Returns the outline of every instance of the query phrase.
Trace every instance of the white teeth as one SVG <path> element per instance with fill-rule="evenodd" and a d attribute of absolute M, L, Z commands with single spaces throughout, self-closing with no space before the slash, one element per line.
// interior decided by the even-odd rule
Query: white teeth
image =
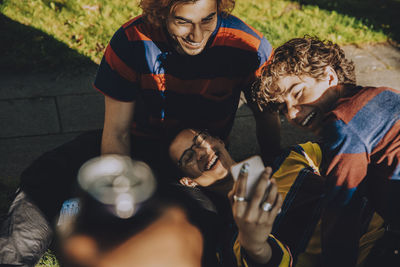
<path fill-rule="evenodd" d="M 209 170 L 217 160 L 218 158 L 217 154 L 216 156 L 215 154 L 213 157 L 208 163 L 206 167 L 206 170 Z"/>
<path fill-rule="evenodd" d="M 186 42 L 192 46 L 200 46 L 201 45 L 201 41 L 200 43 L 195 42 L 191 42 L 185 39 L 185 43 Z"/>
<path fill-rule="evenodd" d="M 314 111 L 310 113 L 301 124 L 302 126 L 306 126 L 311 119 L 315 116 L 316 112 Z"/>

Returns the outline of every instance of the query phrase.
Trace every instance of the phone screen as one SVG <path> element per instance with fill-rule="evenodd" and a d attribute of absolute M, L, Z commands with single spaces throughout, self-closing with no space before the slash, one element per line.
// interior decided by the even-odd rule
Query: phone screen
<path fill-rule="evenodd" d="M 262 160 L 260 156 L 253 156 L 249 158 L 236 164 L 231 167 L 231 173 L 233 177 L 234 180 L 237 181 L 239 174 L 241 168 L 244 163 L 248 163 L 249 165 L 249 169 L 247 181 L 246 192 L 246 198 L 250 198 L 249 197 L 255 185 L 263 171 L 264 171 L 265 167 Z"/>

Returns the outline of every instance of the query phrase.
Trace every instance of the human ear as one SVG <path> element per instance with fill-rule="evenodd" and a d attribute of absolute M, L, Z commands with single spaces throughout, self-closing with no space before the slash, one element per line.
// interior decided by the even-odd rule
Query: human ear
<path fill-rule="evenodd" d="M 225 144 L 220 138 L 216 137 L 213 137 L 217 140 L 218 144 L 219 142 L 220 144 L 225 146 Z"/>
<path fill-rule="evenodd" d="M 197 182 L 196 182 L 192 179 L 187 177 L 184 177 L 179 180 L 179 181 L 182 185 L 193 188 L 199 185 L 198 184 Z"/>
<path fill-rule="evenodd" d="M 327 66 L 325 72 L 326 77 L 329 83 L 329 86 L 336 86 L 338 83 L 338 78 L 336 72 L 331 66 Z"/>

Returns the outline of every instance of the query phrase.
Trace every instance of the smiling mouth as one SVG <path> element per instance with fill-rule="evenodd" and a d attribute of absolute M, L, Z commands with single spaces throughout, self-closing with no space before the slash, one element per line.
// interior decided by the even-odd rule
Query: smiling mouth
<path fill-rule="evenodd" d="M 315 116 L 317 113 L 316 111 L 312 111 L 312 112 L 308 114 L 306 118 L 301 122 L 301 125 L 304 127 L 310 125 L 310 124 L 313 118 L 314 120 Z"/>
<path fill-rule="evenodd" d="M 201 46 L 203 42 L 198 42 L 200 43 L 196 42 L 192 42 L 188 40 L 183 38 L 182 40 L 187 44 L 192 47 L 194 48 L 198 48 L 201 47 Z"/>
<path fill-rule="evenodd" d="M 219 154 L 217 153 L 215 153 L 214 156 L 210 157 L 212 158 L 210 159 L 205 167 L 205 171 L 207 171 L 213 168 L 216 164 L 219 159 Z"/>

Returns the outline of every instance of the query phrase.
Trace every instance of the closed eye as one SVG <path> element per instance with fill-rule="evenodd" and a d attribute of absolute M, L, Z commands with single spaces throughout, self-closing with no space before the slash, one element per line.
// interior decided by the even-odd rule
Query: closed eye
<path fill-rule="evenodd" d="M 294 98 L 297 100 L 298 100 L 302 97 L 303 93 L 304 87 L 302 87 L 298 89 L 294 94 Z"/>
<path fill-rule="evenodd" d="M 183 162 L 184 166 L 188 166 L 189 165 L 193 162 L 194 162 L 194 153 L 195 155 L 194 151 L 191 150 L 186 153 L 184 159 L 183 157 Z"/>
<path fill-rule="evenodd" d="M 184 20 L 177 20 L 176 23 L 180 25 L 183 25 L 188 24 L 190 23 Z"/>
<path fill-rule="evenodd" d="M 202 20 L 202 23 L 205 24 L 209 23 L 213 21 L 213 17 L 209 18 L 207 18 Z"/>
<path fill-rule="evenodd" d="M 209 14 L 208 16 L 202 19 L 203 24 L 204 23 L 207 23 L 213 20 L 216 15 L 215 11 L 214 13 Z"/>

